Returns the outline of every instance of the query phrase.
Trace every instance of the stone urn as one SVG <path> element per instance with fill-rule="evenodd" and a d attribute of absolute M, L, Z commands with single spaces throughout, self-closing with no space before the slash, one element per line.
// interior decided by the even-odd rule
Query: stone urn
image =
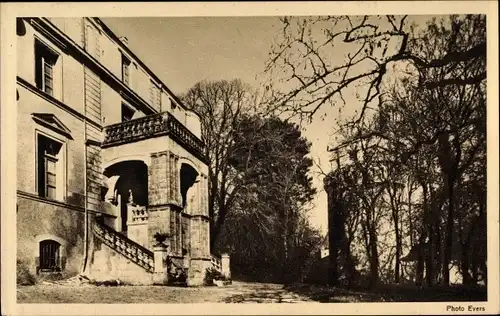
<path fill-rule="evenodd" d="M 154 237 L 156 243 L 154 245 L 155 248 L 166 248 L 169 246 L 164 242 L 171 237 L 170 234 L 161 232 L 156 232 L 153 237 Z"/>

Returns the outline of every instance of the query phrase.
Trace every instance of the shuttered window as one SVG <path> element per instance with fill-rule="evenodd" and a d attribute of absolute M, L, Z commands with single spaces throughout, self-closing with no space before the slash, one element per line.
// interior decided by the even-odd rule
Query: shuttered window
<path fill-rule="evenodd" d="M 62 144 L 56 141 L 42 135 L 38 135 L 38 185 L 38 190 L 39 196 L 52 199 L 57 199 L 57 174 L 59 159 L 59 153 L 62 147 Z"/>
<path fill-rule="evenodd" d="M 54 96 L 54 68 L 56 63 L 58 59 L 58 55 L 52 50 L 38 40 L 35 40 L 35 80 L 37 88 L 45 92 L 50 95 Z"/>

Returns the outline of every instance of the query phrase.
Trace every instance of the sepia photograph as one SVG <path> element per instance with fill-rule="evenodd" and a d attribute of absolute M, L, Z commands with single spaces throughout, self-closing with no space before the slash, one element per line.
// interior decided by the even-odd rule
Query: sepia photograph
<path fill-rule="evenodd" d="M 297 314 L 335 314 L 344 311 L 349 314 L 397 313 L 497 314 L 500 310 L 498 299 L 498 31 L 497 2 L 458 1 L 455 12 L 447 3 L 399 2 L 396 15 L 387 3 L 365 2 L 324 5 L 298 4 L 302 10 L 277 11 L 279 6 L 268 5 L 267 15 L 256 9 L 259 2 L 241 6 L 239 13 L 208 11 L 219 4 L 198 4 L 200 14 L 191 14 L 190 4 L 144 3 L 115 3 L 81 6 L 48 4 L 40 10 L 24 10 L 19 5 L 2 6 L 2 35 L 10 33 L 6 46 L 2 40 L 2 289 L 13 300 L 6 315 L 37 314 L 37 306 L 51 306 L 43 314 L 147 314 L 147 304 L 185 304 L 174 310 L 156 308 L 155 313 L 166 314 Z M 76 304 L 104 305 L 106 309 L 67 309 Z M 192 308 L 199 303 L 211 303 L 226 309 Z M 414 13 L 415 5 L 437 9 Z"/>

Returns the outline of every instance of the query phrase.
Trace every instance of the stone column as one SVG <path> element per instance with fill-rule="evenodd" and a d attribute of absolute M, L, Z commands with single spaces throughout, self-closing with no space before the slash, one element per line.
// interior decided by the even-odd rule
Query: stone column
<path fill-rule="evenodd" d="M 168 151 L 156 153 L 151 154 L 151 165 L 148 171 L 148 205 L 164 205 L 168 203 L 169 194 L 167 194 L 169 190 L 170 178 L 169 170 L 170 160 L 170 155 Z"/>
<path fill-rule="evenodd" d="M 231 279 L 230 264 L 230 258 L 229 254 L 225 253 L 221 255 L 221 274 L 229 280 Z"/>
<path fill-rule="evenodd" d="M 120 193 L 118 193 L 117 196 L 117 221 L 116 230 L 120 232 L 124 230 L 125 228 L 123 225 L 122 205 L 123 201 L 122 202 L 122 197 Z"/>
<path fill-rule="evenodd" d="M 114 205 L 118 204 L 117 203 L 116 188 L 116 184 L 118 180 L 120 177 L 119 175 L 115 175 L 106 179 L 106 183 L 108 190 L 106 193 L 105 197 L 105 201 Z"/>
<path fill-rule="evenodd" d="M 180 186 L 180 172 L 178 164 L 179 160 L 178 156 L 170 152 L 169 168 L 168 172 L 169 176 L 170 189 L 169 192 L 170 202 L 180 206 L 181 201 Z"/>
<path fill-rule="evenodd" d="M 156 285 L 168 285 L 168 272 L 167 257 L 168 253 L 166 245 L 157 245 L 153 248 L 154 254 L 154 266 L 153 283 Z"/>
<path fill-rule="evenodd" d="M 189 272 L 188 281 L 188 285 L 202 285 L 207 270 L 211 265 L 210 248 L 209 237 L 210 239 L 209 231 L 208 204 L 208 195 L 206 176 L 201 173 L 199 177 L 200 180 L 197 184 L 197 192 L 199 193 L 198 206 L 194 211 L 190 220 L 191 242 L 191 264 Z"/>
<path fill-rule="evenodd" d="M 209 216 L 208 205 L 208 177 L 205 175 L 203 175 L 203 182 L 201 196 L 203 200 L 202 205 L 202 214 Z"/>
<path fill-rule="evenodd" d="M 199 213 L 199 211 L 202 206 L 202 202 L 201 197 L 202 199 L 201 193 L 203 192 L 202 187 L 203 183 L 203 179 L 199 174 L 196 179 L 195 185 L 196 193 L 196 200 L 195 198 L 196 204 L 194 208 L 194 209 L 196 213 Z"/>
<path fill-rule="evenodd" d="M 148 186 L 148 230 L 148 237 L 150 248 L 156 243 L 153 237 L 156 232 L 169 233 L 171 228 L 169 218 L 170 220 L 170 197 L 169 193 L 170 185 L 170 174 L 169 169 L 171 163 L 170 158 L 170 152 L 166 151 L 151 154 L 151 165 L 149 169 Z"/>

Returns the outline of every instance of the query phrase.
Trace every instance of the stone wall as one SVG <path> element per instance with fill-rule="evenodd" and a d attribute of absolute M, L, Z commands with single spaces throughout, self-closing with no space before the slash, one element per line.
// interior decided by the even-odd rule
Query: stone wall
<path fill-rule="evenodd" d="M 89 276 L 97 281 L 118 280 L 123 283 L 138 285 L 148 285 L 153 283 L 153 274 L 146 271 L 141 267 L 137 265 L 123 256 L 117 253 L 106 245 L 95 239 L 94 240 L 94 250 L 92 259 L 90 263 Z"/>
<path fill-rule="evenodd" d="M 204 279 L 206 274 L 206 270 L 211 267 L 211 263 L 210 259 L 192 259 L 190 263 L 190 267 L 188 271 L 188 286 L 200 286 L 204 284 Z"/>
<path fill-rule="evenodd" d="M 64 257 L 65 264 L 61 273 L 61 277 L 70 277 L 79 273 L 83 261 L 84 215 L 82 211 L 75 210 L 61 204 L 57 204 L 43 201 L 35 196 L 18 196 L 17 203 L 18 207 L 17 214 L 17 258 L 21 265 L 25 266 L 31 275 L 40 278 L 36 271 L 37 263 L 37 257 L 39 257 L 39 241 L 46 239 L 54 240 L 64 244 L 64 249 L 60 255 Z"/>

